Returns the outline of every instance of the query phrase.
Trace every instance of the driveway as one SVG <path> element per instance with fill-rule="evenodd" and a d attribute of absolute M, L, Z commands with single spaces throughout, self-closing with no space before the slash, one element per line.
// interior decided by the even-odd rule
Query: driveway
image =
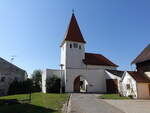
<path fill-rule="evenodd" d="M 117 107 L 126 113 L 150 113 L 150 100 L 102 100 L 108 103 L 109 104 L 114 105 L 112 106 Z"/>
<path fill-rule="evenodd" d="M 117 108 L 100 99 L 98 99 L 99 93 L 98 95 L 94 94 L 72 94 L 71 99 L 71 113 L 125 113 L 123 112 Z"/>

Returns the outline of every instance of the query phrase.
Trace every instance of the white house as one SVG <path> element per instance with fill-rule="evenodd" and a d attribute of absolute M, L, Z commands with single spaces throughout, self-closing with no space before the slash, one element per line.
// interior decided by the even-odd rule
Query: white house
<path fill-rule="evenodd" d="M 124 77 L 122 79 L 122 84 L 121 88 L 122 90 L 122 94 L 125 96 L 132 96 L 133 98 L 140 99 L 150 99 L 150 80 L 140 73 L 135 71 L 127 71 L 126 73 L 125 71 Z"/>
<path fill-rule="evenodd" d="M 68 28 L 63 41 L 62 42 L 60 47 L 61 49 L 61 64 L 62 70 L 57 70 L 47 69 L 43 71 L 42 80 L 42 90 L 45 94 L 46 90 L 46 79 L 51 76 L 55 75 L 59 76 L 62 80 L 64 80 L 65 91 L 68 92 L 79 92 L 85 90 L 83 91 L 90 92 L 107 92 L 106 84 L 106 80 L 108 76 L 105 71 L 106 70 L 116 70 L 118 66 L 105 57 L 101 54 L 93 53 L 89 53 L 85 52 L 85 46 L 86 42 L 84 39 L 77 22 L 74 14 L 72 14 L 71 20 Z"/>
<path fill-rule="evenodd" d="M 132 64 L 136 64 L 136 67 L 137 71 L 129 71 L 125 72 L 125 74 L 123 76 L 122 80 L 122 84 L 121 88 L 122 92 L 121 93 L 125 96 L 133 96 L 133 98 L 140 99 L 150 99 L 150 44 L 134 59 L 136 60 L 133 60 Z"/>
<path fill-rule="evenodd" d="M 25 72 L 24 70 L 9 62 L 0 57 L 0 96 L 7 95 L 8 89 L 10 85 L 14 80 L 21 81 L 25 80 L 27 76 L 26 70 Z"/>

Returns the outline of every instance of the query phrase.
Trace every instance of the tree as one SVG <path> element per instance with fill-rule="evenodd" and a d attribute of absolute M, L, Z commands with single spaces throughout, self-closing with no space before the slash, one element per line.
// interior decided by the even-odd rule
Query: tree
<path fill-rule="evenodd" d="M 37 92 L 41 91 L 42 77 L 42 71 L 40 70 L 34 70 L 32 75 L 33 87 L 33 92 Z"/>
<path fill-rule="evenodd" d="M 46 79 L 46 92 L 51 93 L 59 93 L 60 91 L 60 78 L 58 78 L 58 77 L 54 75 L 54 76 L 51 77 Z"/>

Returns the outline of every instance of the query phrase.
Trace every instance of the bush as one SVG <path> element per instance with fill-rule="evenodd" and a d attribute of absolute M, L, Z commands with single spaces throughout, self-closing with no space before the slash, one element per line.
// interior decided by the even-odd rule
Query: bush
<path fill-rule="evenodd" d="M 28 79 L 27 80 L 20 82 L 19 82 L 16 80 L 13 81 L 10 85 L 8 91 L 8 95 L 18 94 L 29 93 L 31 90 L 32 92 L 32 84 L 33 84 L 32 80 Z"/>
<path fill-rule="evenodd" d="M 61 82 L 60 78 L 56 77 L 58 76 L 54 76 L 49 78 L 46 80 L 46 92 L 51 93 L 59 93 L 60 91 L 60 80 Z"/>
<path fill-rule="evenodd" d="M 39 84 L 33 83 L 32 86 L 32 92 L 41 92 L 41 88 Z"/>
<path fill-rule="evenodd" d="M 128 95 L 129 98 L 133 99 L 133 95 Z"/>

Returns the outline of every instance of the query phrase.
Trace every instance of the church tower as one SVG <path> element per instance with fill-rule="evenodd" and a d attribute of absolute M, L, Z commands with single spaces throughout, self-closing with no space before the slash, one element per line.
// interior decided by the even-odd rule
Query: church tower
<path fill-rule="evenodd" d="M 82 68 L 83 66 L 83 60 L 85 57 L 85 48 L 84 46 L 86 42 L 85 41 L 83 37 L 78 24 L 75 16 L 74 13 L 73 13 L 66 33 L 63 41 L 60 47 L 61 47 L 61 64 L 63 65 L 63 69 L 70 68 L 70 69 L 73 68 Z"/>

